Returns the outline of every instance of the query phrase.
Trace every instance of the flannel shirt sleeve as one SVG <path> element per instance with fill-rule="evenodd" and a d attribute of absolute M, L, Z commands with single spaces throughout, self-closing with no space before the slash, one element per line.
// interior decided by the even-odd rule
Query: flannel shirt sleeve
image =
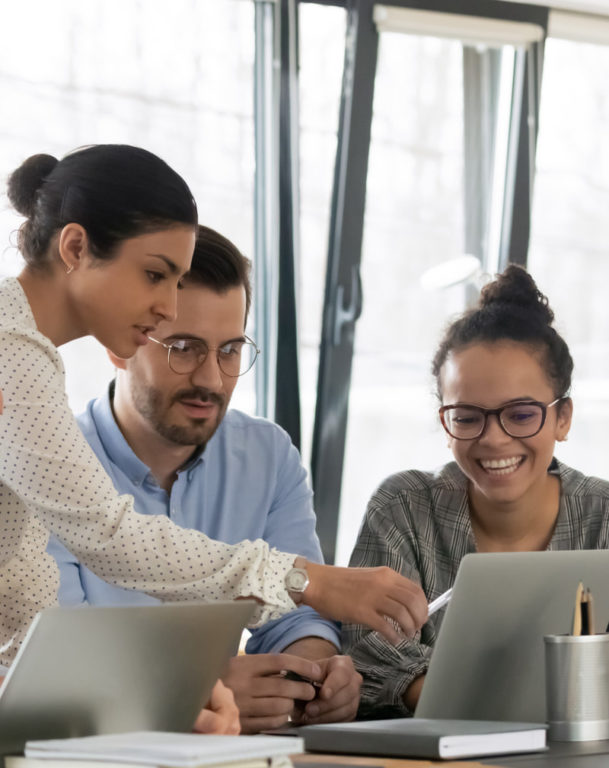
<path fill-rule="evenodd" d="M 403 697 L 412 681 L 427 671 L 436 632 L 432 617 L 413 639 L 406 638 L 395 647 L 378 633 L 361 625 L 347 624 L 343 625 L 343 648 L 353 659 L 356 667 L 364 679 L 361 691 L 360 717 L 374 717 L 406 716 L 412 714 L 404 704 Z M 410 523 L 410 511 L 406 496 L 399 494 L 385 498 L 383 492 L 377 492 L 369 504 L 349 565 L 355 567 L 388 566 L 420 585 L 422 580 L 418 565 L 419 557 L 417 538 Z"/>

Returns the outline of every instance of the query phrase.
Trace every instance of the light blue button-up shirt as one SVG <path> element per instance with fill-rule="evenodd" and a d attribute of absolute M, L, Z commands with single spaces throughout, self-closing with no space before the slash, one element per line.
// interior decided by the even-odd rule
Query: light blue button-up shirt
<path fill-rule="evenodd" d="M 149 469 L 134 453 L 123 436 L 113 416 L 108 394 L 90 402 L 78 421 L 86 438 L 121 494 L 132 494 L 139 513 L 165 515 L 178 525 L 199 530 L 212 538 L 233 544 L 244 539 L 262 538 L 272 546 L 320 562 L 322 557 L 316 532 L 311 490 L 298 452 L 285 431 L 271 422 L 250 416 L 236 410 L 229 410 L 202 454 L 196 456 L 180 470 L 169 494 L 157 484 Z M 101 605 L 150 604 L 159 601 L 145 594 L 112 586 L 102 580 L 81 564 L 62 544 L 52 537 L 48 549 L 58 562 L 61 580 L 58 596 L 61 604 L 70 605 L 84 602 Z M 309 636 L 323 637 L 340 648 L 340 637 L 337 625 L 324 619 L 309 607 L 302 607 L 254 631 L 247 645 L 247 653 L 258 653 L 280 651 L 297 640 Z"/>

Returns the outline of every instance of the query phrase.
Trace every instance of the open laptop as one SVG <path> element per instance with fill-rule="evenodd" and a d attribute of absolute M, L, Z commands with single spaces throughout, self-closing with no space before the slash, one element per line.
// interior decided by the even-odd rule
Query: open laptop
<path fill-rule="evenodd" d="M 48 608 L 37 615 L 0 690 L 0 755 L 22 752 L 26 740 L 56 738 L 143 730 L 190 731 L 200 709 L 207 701 L 214 683 L 224 672 L 230 656 L 237 652 L 241 633 L 256 605 L 250 601 L 206 603 L 177 603 L 147 606 L 98 607 L 90 606 Z"/>
<path fill-rule="evenodd" d="M 593 592 L 598 632 L 604 632 L 609 620 L 609 551 L 572 551 L 481 554 L 469 554 L 462 560 L 439 632 L 414 719 L 403 719 L 309 726 L 299 729 L 307 750 L 327 749 L 330 740 L 332 752 L 384 755 L 412 755 L 412 740 L 419 718 L 420 736 L 429 729 L 428 720 L 472 720 L 544 723 L 546 719 L 545 698 L 544 634 L 571 633 L 577 585 L 580 581 Z M 358 747 L 365 738 L 365 750 Z"/>
<path fill-rule="evenodd" d="M 436 643 L 415 715 L 421 718 L 450 718 L 542 722 L 546 720 L 545 691 L 544 635 L 571 633 L 576 591 L 580 581 L 591 590 L 594 598 L 597 632 L 604 632 L 609 621 L 609 551 L 597 550 L 468 554 L 461 563 Z"/>

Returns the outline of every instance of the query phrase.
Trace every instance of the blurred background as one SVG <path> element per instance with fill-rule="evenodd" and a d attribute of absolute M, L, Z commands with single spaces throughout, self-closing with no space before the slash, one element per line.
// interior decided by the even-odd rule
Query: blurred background
<path fill-rule="evenodd" d="M 239 382 L 232 405 L 276 420 L 289 430 L 311 472 L 325 558 L 346 564 L 370 493 L 389 473 L 408 468 L 432 469 L 450 458 L 438 420 L 430 363 L 444 325 L 473 301 L 485 279 L 513 261 L 527 266 L 549 299 L 575 360 L 573 430 L 557 456 L 586 473 L 609 477 L 605 440 L 609 430 L 609 144 L 609 3 L 567 1 L 545 4 L 482 0 L 374 3 L 370 0 L 87 0 L 3 2 L 0 54 L 0 177 L 0 275 L 18 274 L 21 262 L 15 243 L 20 220 L 10 208 L 4 192 L 6 176 L 28 156 L 41 151 L 59 156 L 80 145 L 110 142 L 135 143 L 159 154 L 186 178 L 198 202 L 201 222 L 227 235 L 254 261 L 255 303 L 248 331 L 264 351 L 254 371 Z M 71 405 L 78 413 L 114 373 L 97 342 L 87 338 L 62 347 Z"/>

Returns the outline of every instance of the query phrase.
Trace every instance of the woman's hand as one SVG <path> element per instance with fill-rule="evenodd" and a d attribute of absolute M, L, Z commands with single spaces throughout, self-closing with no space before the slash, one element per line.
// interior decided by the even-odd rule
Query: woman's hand
<path fill-rule="evenodd" d="M 363 624 L 378 632 L 396 646 L 403 638 L 403 634 L 411 638 L 427 619 L 427 600 L 421 587 L 387 567 L 365 568 L 342 568 L 318 564 L 308 561 L 305 566 L 311 581 L 303 594 L 303 602 L 317 610 L 321 615 L 344 622 Z"/>
<path fill-rule="evenodd" d="M 425 673 L 414 679 L 408 687 L 403 695 L 403 701 L 406 707 L 414 714 L 422 690 L 425 679 Z"/>
<path fill-rule="evenodd" d="M 228 734 L 235 735 L 240 733 L 240 726 L 239 711 L 231 691 L 219 679 L 213 688 L 209 703 L 200 713 L 193 728 L 194 732 L 213 734 Z"/>

